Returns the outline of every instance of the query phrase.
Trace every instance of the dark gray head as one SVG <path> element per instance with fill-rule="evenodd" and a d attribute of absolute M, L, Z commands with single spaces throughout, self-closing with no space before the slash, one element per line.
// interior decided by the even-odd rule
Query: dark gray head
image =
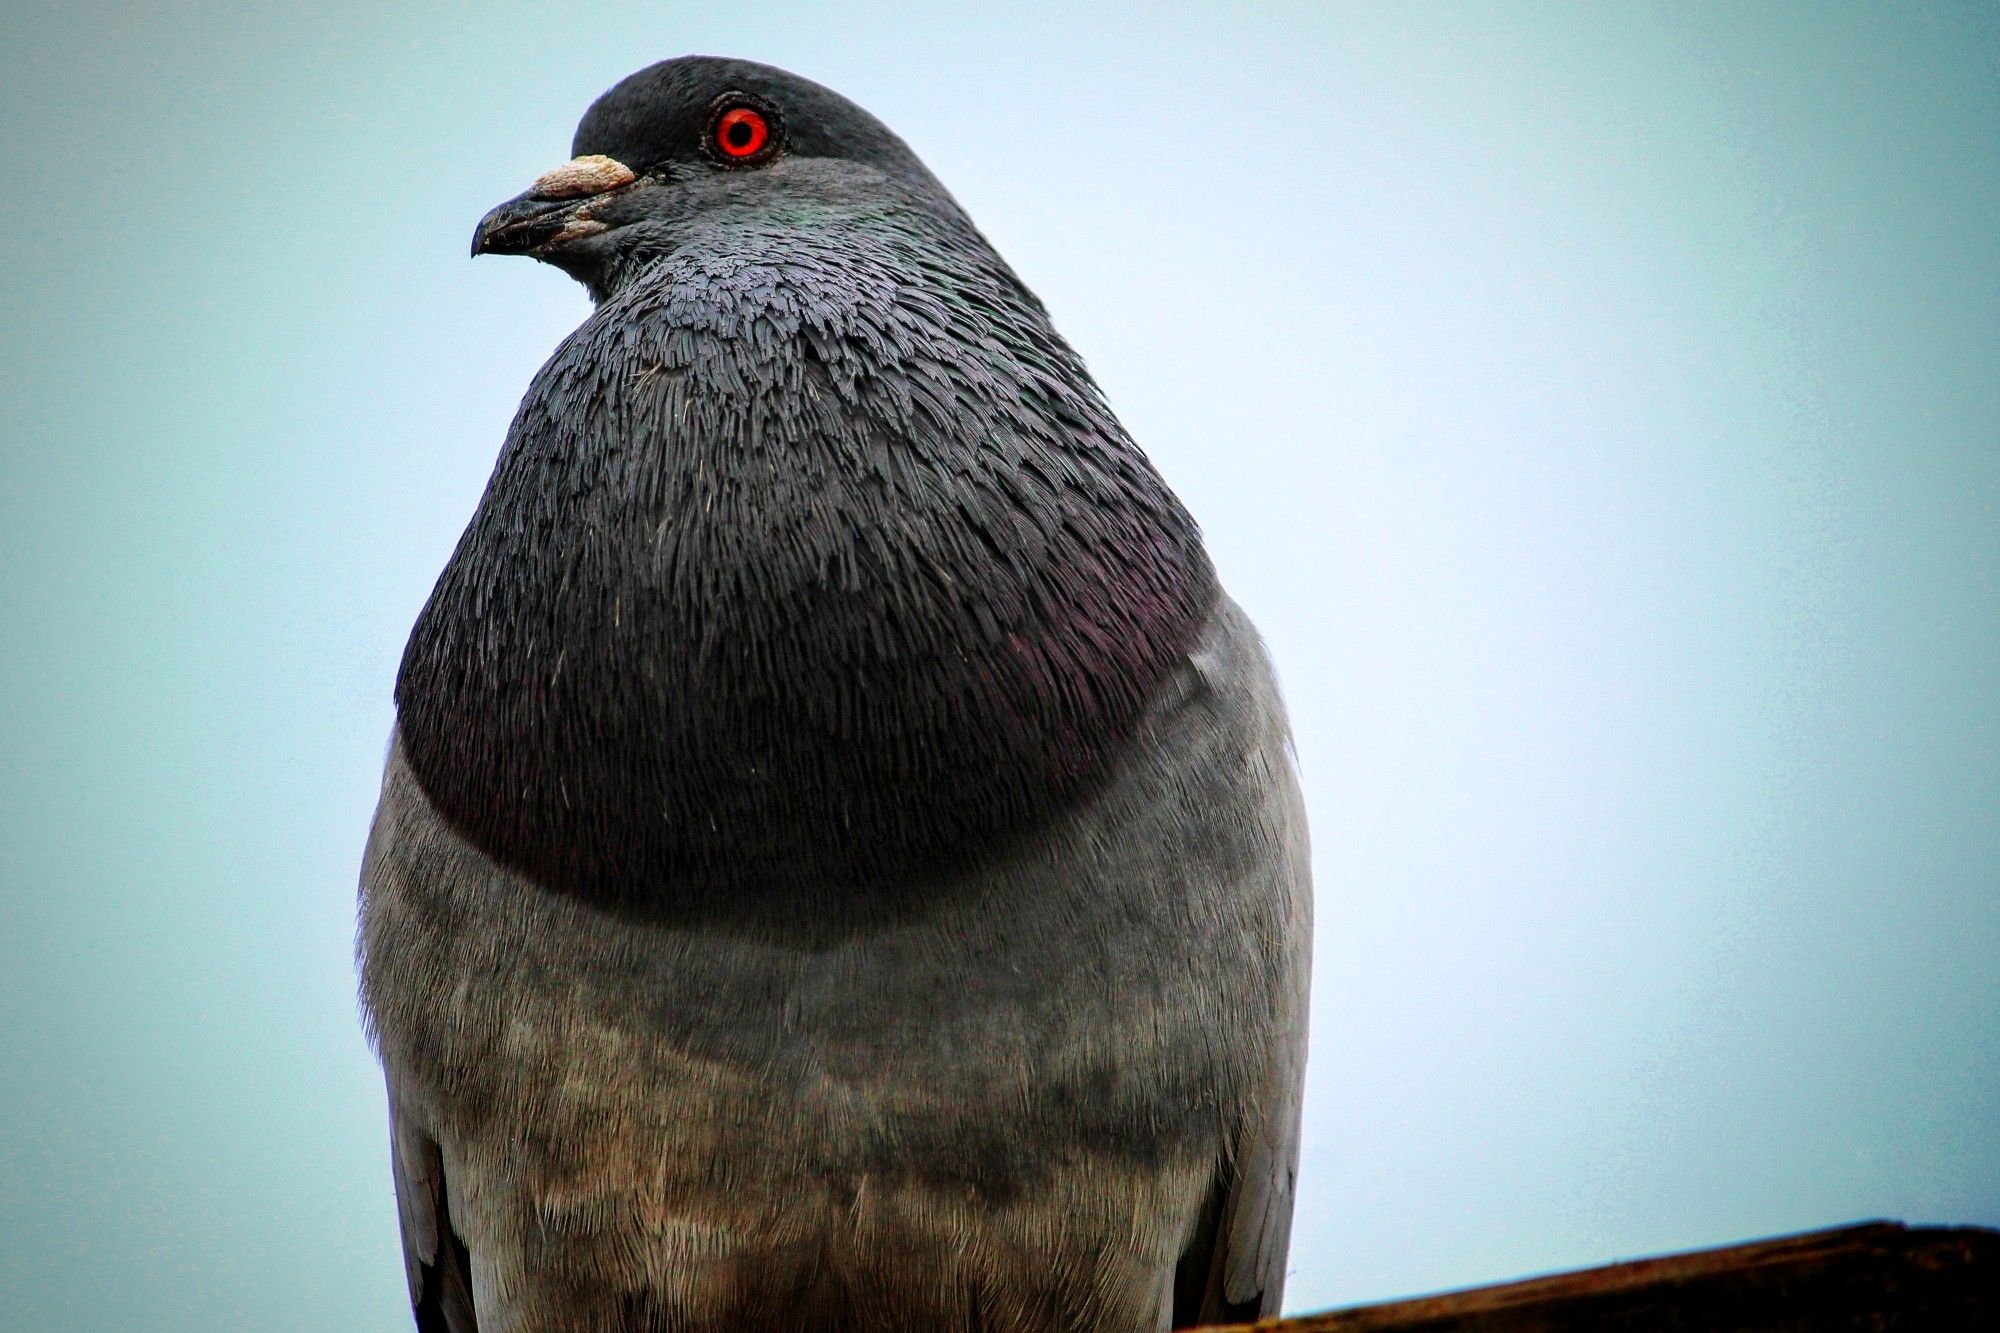
<path fill-rule="evenodd" d="M 827 88 L 774 67 L 733 59 L 693 56 L 659 62 L 622 80 L 587 109 L 573 138 L 573 160 L 551 170 L 526 191 L 489 212 L 475 231 L 472 254 L 526 254 L 569 272 L 601 300 L 622 285 L 642 264 L 671 247 L 677 233 L 706 215 L 754 204 L 783 209 L 872 190 L 931 210 L 948 223 L 967 226 L 963 212 L 912 151 L 874 116 Z"/>

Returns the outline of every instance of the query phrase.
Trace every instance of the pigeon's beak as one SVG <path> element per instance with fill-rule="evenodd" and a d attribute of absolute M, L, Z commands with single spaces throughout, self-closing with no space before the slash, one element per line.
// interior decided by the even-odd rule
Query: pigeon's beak
<path fill-rule="evenodd" d="M 599 154 L 578 157 L 541 176 L 527 191 L 487 212 L 476 228 L 471 247 L 471 255 L 492 254 L 534 255 L 561 244 L 607 230 L 607 224 L 590 217 L 590 207 L 606 196 L 623 189 L 636 179 L 635 173 L 622 163 Z"/>

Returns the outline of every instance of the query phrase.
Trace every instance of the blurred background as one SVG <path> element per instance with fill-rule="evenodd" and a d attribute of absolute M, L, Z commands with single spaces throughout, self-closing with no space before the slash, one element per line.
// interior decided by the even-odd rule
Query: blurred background
<path fill-rule="evenodd" d="M 1869 1218 L 2000 1224 L 2000 12 L 1990 5 L 1209 5 L 1148 9 L 599 5 L 22 3 L 0 20 L 0 1324 L 16 1330 L 401 1329 L 406 1319 L 378 1076 L 353 1004 L 352 899 L 405 633 L 472 508 L 528 376 L 588 307 L 580 288 L 531 262 L 465 258 L 474 221 L 560 159 L 587 102 L 640 64 L 690 50 L 766 59 L 845 91 L 909 139 L 1036 291 L 1207 532 L 1223 575 L 1271 641 L 1291 702 L 1314 821 L 1320 914 L 1311 1082 L 1288 1307 L 1321 1307 Z"/>

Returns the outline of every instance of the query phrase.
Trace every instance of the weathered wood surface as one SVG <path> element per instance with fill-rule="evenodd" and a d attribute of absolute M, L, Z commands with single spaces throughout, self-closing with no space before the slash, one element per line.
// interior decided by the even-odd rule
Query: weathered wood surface
<path fill-rule="evenodd" d="M 1627 1263 L 1438 1295 L 1236 1327 L 1277 1333 L 1577 1333 L 1612 1329 L 1622 1333 L 1720 1333 L 1755 1330 L 1759 1333 L 1820 1333 L 1825 1330 L 2000 1331 L 2000 1232 L 1978 1228 L 1907 1228 L 1897 1223 L 1875 1223 Z"/>

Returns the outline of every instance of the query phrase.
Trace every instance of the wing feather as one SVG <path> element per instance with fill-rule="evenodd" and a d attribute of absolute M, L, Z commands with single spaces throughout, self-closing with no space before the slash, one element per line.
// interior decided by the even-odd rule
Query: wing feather
<path fill-rule="evenodd" d="M 451 1223 L 443 1155 L 438 1144 L 423 1131 L 409 1107 L 398 1099 L 391 1084 L 392 1163 L 410 1295 L 418 1333 L 479 1333 L 472 1292 L 470 1253 Z"/>

